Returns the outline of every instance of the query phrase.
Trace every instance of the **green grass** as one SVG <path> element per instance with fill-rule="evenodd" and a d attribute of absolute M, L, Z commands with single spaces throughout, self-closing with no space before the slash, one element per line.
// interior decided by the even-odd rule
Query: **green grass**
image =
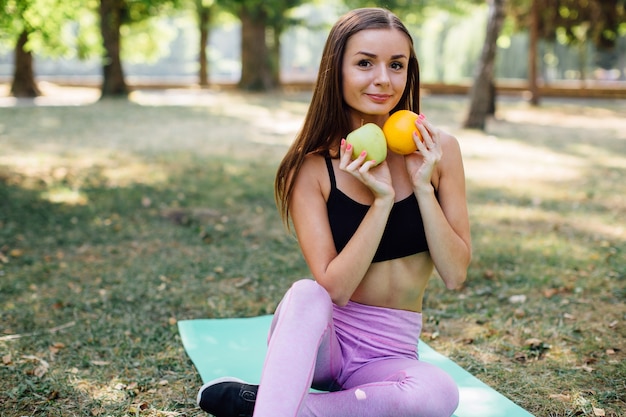
<path fill-rule="evenodd" d="M 248 316 L 271 313 L 290 283 L 308 274 L 294 238 L 285 233 L 273 202 L 273 178 L 276 166 L 299 127 L 308 102 L 308 94 L 243 95 L 222 92 L 189 90 L 135 93 L 130 102 L 114 100 L 79 106 L 34 106 L 21 104 L 0 108 L 0 400 L 1 415 L 186 416 L 204 415 L 194 405 L 200 379 L 184 352 L 177 333 L 176 320 L 213 317 Z M 465 158 L 474 249 L 474 256 L 465 288 L 451 292 L 433 278 L 425 303 L 425 338 L 436 348 L 538 416 L 625 415 L 626 372 L 624 342 L 626 335 L 626 102 L 548 100 L 537 110 L 513 99 L 502 99 L 497 119 L 490 122 L 486 134 L 458 129 L 467 101 L 446 97 L 424 97 L 423 107 L 427 117 L 459 137 Z"/>

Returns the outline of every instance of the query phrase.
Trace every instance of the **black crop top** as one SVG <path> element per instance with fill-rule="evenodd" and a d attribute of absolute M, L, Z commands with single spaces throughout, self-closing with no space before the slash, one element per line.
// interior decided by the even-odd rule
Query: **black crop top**
<path fill-rule="evenodd" d="M 389 216 L 386 227 L 372 262 L 378 262 L 395 259 L 422 252 L 429 251 L 418 203 L 414 193 L 401 201 L 395 202 Z M 330 178 L 331 188 L 327 203 L 327 208 L 330 226 L 336 249 L 339 253 L 343 249 L 355 232 L 371 206 L 356 202 L 337 188 L 331 158 L 325 158 Z"/>

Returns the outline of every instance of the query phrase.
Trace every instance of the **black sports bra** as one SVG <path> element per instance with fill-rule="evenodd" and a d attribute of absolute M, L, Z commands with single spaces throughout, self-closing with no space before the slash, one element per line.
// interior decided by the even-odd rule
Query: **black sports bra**
<path fill-rule="evenodd" d="M 416 197 L 413 193 L 401 201 L 395 202 L 389 216 L 386 227 L 372 262 L 378 262 L 395 259 L 422 252 L 429 251 L 421 215 Z M 326 162 L 330 178 L 331 190 L 326 204 L 327 208 L 330 226 L 336 249 L 339 253 L 345 246 L 354 234 L 370 207 L 355 201 L 337 188 L 331 159 L 327 157 Z"/>

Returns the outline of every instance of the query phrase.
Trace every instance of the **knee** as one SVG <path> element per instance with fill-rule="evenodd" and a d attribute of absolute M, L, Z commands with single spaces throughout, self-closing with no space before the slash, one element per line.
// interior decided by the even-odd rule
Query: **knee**
<path fill-rule="evenodd" d="M 304 279 L 294 282 L 289 291 L 290 297 L 300 308 L 304 308 L 319 312 L 325 310 L 332 309 L 332 301 L 327 291 L 315 281 L 311 279 Z"/>
<path fill-rule="evenodd" d="M 271 328 L 271 333 L 277 324 L 279 317 L 283 318 L 294 318 L 301 322 L 310 324 L 320 322 L 324 326 L 332 316 L 332 302 L 326 290 L 313 280 L 309 279 L 302 279 L 294 283 L 287 292 L 276 309 Z"/>
<path fill-rule="evenodd" d="M 418 415 L 444 417 L 448 417 L 452 415 L 457 408 L 459 403 L 459 390 L 454 380 L 446 372 L 440 371 L 430 377 L 427 383 L 417 383 L 413 386 L 414 394 L 406 397 L 407 402 L 405 404 L 407 415 Z M 410 381 L 405 381 L 410 384 Z"/>
<path fill-rule="evenodd" d="M 294 283 L 286 293 L 277 307 L 272 320 L 268 337 L 268 341 L 273 338 L 274 333 L 280 322 L 283 323 L 283 328 L 287 323 L 289 328 L 305 328 L 311 332 L 324 331 L 328 324 L 332 319 L 332 301 L 324 288 L 311 279 L 303 279 Z"/>

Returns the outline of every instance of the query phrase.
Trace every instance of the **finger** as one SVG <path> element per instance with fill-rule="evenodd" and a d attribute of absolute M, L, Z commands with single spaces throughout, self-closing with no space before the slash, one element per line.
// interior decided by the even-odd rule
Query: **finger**
<path fill-rule="evenodd" d="M 428 150 L 427 145 L 424 143 L 423 134 L 419 134 L 418 132 L 413 132 L 413 139 L 419 152 L 423 152 Z"/>
<path fill-rule="evenodd" d="M 345 139 L 342 139 L 340 147 L 340 167 L 341 169 L 345 169 L 352 160 L 352 145 L 346 142 Z"/>
<path fill-rule="evenodd" d="M 376 162 L 372 160 L 371 160 L 364 162 L 359 169 L 359 173 L 360 171 L 362 175 L 366 173 L 372 168 L 376 165 Z"/>
<path fill-rule="evenodd" d="M 423 141 L 426 141 L 426 139 L 430 138 L 430 132 L 426 125 L 425 124 L 424 119 L 420 117 L 418 117 L 415 122 L 415 125 Z"/>

